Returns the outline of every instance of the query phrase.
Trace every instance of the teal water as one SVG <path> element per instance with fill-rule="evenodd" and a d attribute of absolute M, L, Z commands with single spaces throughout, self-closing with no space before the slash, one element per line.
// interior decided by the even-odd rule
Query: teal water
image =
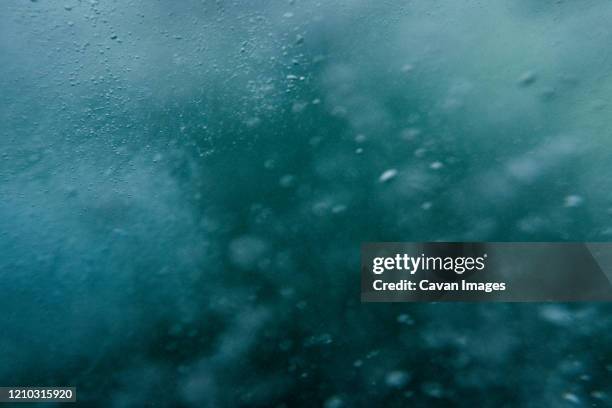
<path fill-rule="evenodd" d="M 322 2 L 128 1 L 4 1 L 0 6 L 0 254 L 0 385 L 75 385 L 82 406 L 127 407 L 154 406 L 206 407 L 381 406 L 610 406 L 612 367 L 609 304 L 366 305 L 359 302 L 359 244 L 366 241 L 608 241 L 612 233 L 611 144 L 612 5 L 604 1 L 568 2 L 538 1 L 338 1 Z"/>

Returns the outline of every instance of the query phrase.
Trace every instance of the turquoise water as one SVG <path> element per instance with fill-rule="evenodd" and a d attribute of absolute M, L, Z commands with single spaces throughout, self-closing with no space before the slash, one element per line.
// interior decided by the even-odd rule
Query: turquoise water
<path fill-rule="evenodd" d="M 535 1 L 344 1 L 316 2 L 132 1 L 128 2 L 9 0 L 0 4 L 0 254 L 0 383 L 6 385 L 74 385 L 83 406 L 125 407 L 140 406 L 325 406 L 609 406 L 612 365 L 608 304 L 458 305 L 366 305 L 359 302 L 359 244 L 366 241 L 608 241 L 612 232 L 610 174 L 612 4 L 603 1 L 571 2 Z"/>

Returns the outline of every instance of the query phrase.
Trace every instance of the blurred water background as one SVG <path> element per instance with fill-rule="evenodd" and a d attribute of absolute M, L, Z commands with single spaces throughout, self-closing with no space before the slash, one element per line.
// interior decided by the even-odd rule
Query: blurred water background
<path fill-rule="evenodd" d="M 359 244 L 366 241 L 608 241 L 612 235 L 611 151 L 612 147 L 612 3 L 603 0 L 385 1 L 194 1 L 3 0 L 0 4 L 0 377 L 1 385 L 76 385 L 80 405 L 96 407 L 339 407 L 403 406 L 555 407 L 608 406 L 612 405 L 612 308 L 606 304 L 361 304 L 359 300 Z"/>

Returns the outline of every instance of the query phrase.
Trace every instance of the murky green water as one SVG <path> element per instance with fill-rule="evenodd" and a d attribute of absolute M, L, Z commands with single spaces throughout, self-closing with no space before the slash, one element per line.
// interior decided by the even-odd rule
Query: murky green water
<path fill-rule="evenodd" d="M 341 1 L 323 2 L 127 1 L 6 1 L 0 5 L 0 325 L 0 385 L 75 385 L 82 406 L 119 407 L 164 406 L 198 407 L 509 406 L 609 406 L 612 365 L 608 304 L 493 305 L 372 305 L 359 303 L 359 244 L 366 241 L 608 241 L 612 233 L 611 144 L 612 5 L 606 2 L 500 1 Z"/>

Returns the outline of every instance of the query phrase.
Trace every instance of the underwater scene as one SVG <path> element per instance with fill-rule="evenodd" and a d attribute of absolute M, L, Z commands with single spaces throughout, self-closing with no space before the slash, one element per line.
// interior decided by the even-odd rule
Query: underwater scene
<path fill-rule="evenodd" d="M 612 240 L 612 3 L 602 0 L 569 1 L 537 0 L 328 0 L 241 0 L 1 0 L 0 17 L 0 386 L 76 386 L 77 406 L 115 408 L 134 407 L 612 407 L 612 305 L 603 303 L 362 303 L 360 299 L 360 244 L 377 241 L 602 242 Z M 59 407 L 62 403 L 41 403 L 30 406 Z"/>

